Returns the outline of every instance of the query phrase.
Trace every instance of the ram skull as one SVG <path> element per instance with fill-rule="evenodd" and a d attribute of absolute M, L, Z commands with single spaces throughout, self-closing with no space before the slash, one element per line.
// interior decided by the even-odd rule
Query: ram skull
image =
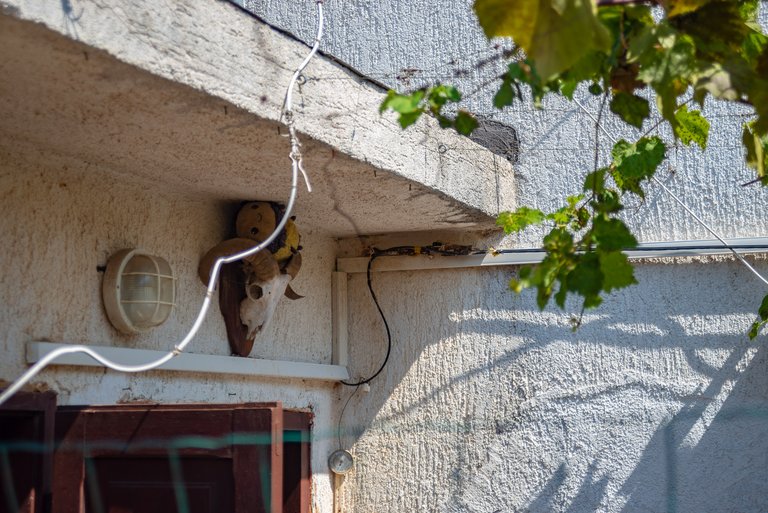
<path fill-rule="evenodd" d="M 289 283 L 298 271 L 301 258 L 298 254 L 293 256 L 283 273 L 276 260 L 267 252 L 260 252 L 253 258 L 246 262 L 244 269 L 246 276 L 246 289 L 247 297 L 240 303 L 240 313 L 241 321 L 248 327 L 247 339 L 253 339 L 263 330 L 273 316 L 278 302 L 283 295 L 288 295 Z"/>
<path fill-rule="evenodd" d="M 241 322 L 247 326 L 246 340 L 250 343 L 263 330 L 273 316 L 280 298 L 284 295 L 292 299 L 302 298 L 292 290 L 288 283 L 297 275 L 301 266 L 301 256 L 298 252 L 285 262 L 282 268 L 269 251 L 264 250 L 242 260 L 242 269 L 245 279 L 245 290 L 246 296 L 240 303 L 239 313 Z M 224 241 L 208 252 L 201 260 L 198 271 L 201 280 L 207 284 L 213 264 L 219 257 L 237 253 L 253 247 L 255 241 L 248 239 L 237 238 Z"/>

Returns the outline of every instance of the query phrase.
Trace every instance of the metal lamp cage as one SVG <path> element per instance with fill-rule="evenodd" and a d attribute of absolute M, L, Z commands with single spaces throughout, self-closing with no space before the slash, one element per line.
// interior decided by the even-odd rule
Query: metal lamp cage
<path fill-rule="evenodd" d="M 119 331 L 129 334 L 145 332 L 165 322 L 170 315 L 176 300 L 176 279 L 169 263 L 163 258 L 149 254 L 140 249 L 123 249 L 111 256 L 107 264 L 102 289 L 104 304 L 109 320 Z"/>

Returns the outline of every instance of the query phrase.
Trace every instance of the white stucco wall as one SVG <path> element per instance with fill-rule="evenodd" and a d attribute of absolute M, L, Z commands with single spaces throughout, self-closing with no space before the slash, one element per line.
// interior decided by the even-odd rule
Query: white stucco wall
<path fill-rule="evenodd" d="M 367 395 L 355 396 L 343 415 L 344 442 L 357 456 L 357 468 L 341 485 L 341 511 L 639 511 L 766 510 L 766 392 L 764 343 L 748 344 L 744 333 L 763 292 L 742 268 L 729 260 L 675 265 L 645 264 L 637 268 L 641 285 L 610 298 L 575 335 L 569 331 L 568 314 L 537 310 L 530 295 L 515 297 L 506 290 L 510 269 L 377 274 L 373 282 L 393 331 L 394 350 L 386 372 Z M 194 275 L 196 259 L 226 231 L 222 203 L 84 171 L 81 161 L 63 162 L 61 169 L 38 168 L 19 155 L 3 155 L 0 177 L 3 211 L 0 229 L 8 248 L 0 257 L 4 271 L 0 285 L 3 355 L 0 378 L 14 378 L 23 368 L 23 343 L 34 338 L 159 348 L 180 335 L 194 314 L 181 309 L 162 330 L 128 340 L 110 329 L 100 308 L 98 266 L 112 251 L 134 243 L 168 258 L 180 274 L 180 300 L 195 302 L 203 292 Z M 278 62 L 233 46 L 250 33 L 253 40 L 273 42 L 268 33 L 220 2 L 199 2 L 192 7 L 149 4 L 135 0 L 117 8 L 96 2 L 62 2 L 61 13 L 25 1 L 3 1 L 13 15 L 42 23 L 161 76 L 214 94 L 252 112 L 264 90 L 270 91 L 266 119 L 276 120 L 280 98 L 271 94 L 273 81 L 285 78 L 306 49 L 292 44 Z M 431 133 L 404 135 L 377 116 L 337 117 L 344 104 L 357 114 L 378 104 L 371 88 L 327 62 L 309 70 L 302 129 L 321 141 L 488 212 L 513 205 L 510 174 L 461 175 L 470 159 L 488 168 L 497 162 L 465 141 Z M 427 2 L 347 2 L 328 0 L 327 50 L 374 78 L 396 86 L 403 67 L 420 68 L 414 79 L 444 79 L 490 52 L 475 26 L 467 1 L 457 10 Z M 237 402 L 282 399 L 286 407 L 312 408 L 316 416 L 312 463 L 317 511 L 331 511 L 331 485 L 324 460 L 335 445 L 335 423 L 350 390 L 311 383 L 156 373 L 132 377 L 97 370 L 50 370 L 38 380 L 58 390 L 62 404 L 148 400 L 164 402 Z M 518 203 L 547 207 L 576 187 L 579 177 L 569 171 L 590 167 L 594 128 L 579 108 L 550 101 L 541 112 L 522 107 L 494 117 L 515 126 L 523 146 L 516 172 Z M 676 172 L 663 178 L 725 236 L 768 234 L 764 210 L 766 191 L 738 187 L 747 178 L 732 124 L 712 134 L 710 152 L 672 151 Z M 306 228 L 306 263 L 295 287 L 309 298 L 282 306 L 266 341 L 257 344 L 254 355 L 328 362 L 330 326 L 326 321 L 330 307 L 328 279 L 338 247 L 324 234 Z M 350 279 L 350 369 L 358 377 L 377 367 L 384 352 L 383 331 L 360 275 Z M 669 199 L 654 189 L 644 204 L 627 212 L 643 240 L 708 237 Z M 268 20 L 311 41 L 314 21 L 312 3 L 267 2 L 256 6 Z M 191 351 L 226 355 L 223 328 L 215 312 Z M 356 92 L 331 103 L 312 103 L 315 93 L 333 97 L 339 84 L 350 82 Z M 399 143 L 425 142 L 395 153 L 373 144 L 382 138 Z M 534 244 L 535 234 L 502 242 L 509 246 Z M 205 54 L 174 52 L 179 41 Z M 486 107 L 478 93 L 468 105 L 482 112 Z M 740 114 L 725 110 L 717 114 L 738 121 Z M 375 241 L 367 239 L 354 245 L 354 252 Z"/>
<path fill-rule="evenodd" d="M 206 290 L 197 277 L 198 258 L 229 233 L 233 205 L 180 194 L 166 187 L 139 185 L 108 173 L 85 169 L 76 161 L 59 160 L 59 168 L 40 167 L 34 154 L 19 155 L 0 150 L 0 236 L 4 244 L 0 256 L 0 354 L 0 379 L 10 381 L 25 371 L 25 343 L 37 340 L 160 350 L 170 350 L 190 328 Z M 324 462 L 331 450 L 329 435 L 334 421 L 332 413 L 335 396 L 332 385 L 317 381 L 287 380 L 160 371 L 127 374 L 91 368 L 53 366 L 34 378 L 32 386 L 56 390 L 59 405 L 87 405 L 141 402 L 172 404 L 183 403 L 235 403 L 281 401 L 286 409 L 312 410 L 317 437 L 312 442 L 313 494 L 319 511 L 331 511 L 331 489 Z M 307 297 L 297 301 L 282 300 L 270 328 L 256 341 L 251 357 L 319 363 L 331 363 L 330 272 L 334 268 L 335 242 L 302 220 L 299 212 L 298 226 L 302 227 L 304 264 L 293 285 Z M 178 306 L 164 325 L 143 335 L 120 335 L 108 322 L 101 300 L 102 273 L 97 270 L 113 252 L 126 247 L 139 247 L 169 260 L 178 278 Z M 188 351 L 192 353 L 230 355 L 224 327 L 216 302 Z"/>
<path fill-rule="evenodd" d="M 174 170 L 175 180 L 202 192 L 228 196 L 252 189 L 254 172 L 262 175 L 261 194 L 285 195 L 285 179 L 275 169 L 286 169 L 286 138 L 279 135 L 281 112 L 288 82 L 310 49 L 229 3 L 215 0 L 188 3 L 133 0 L 116 3 L 87 0 L 68 0 L 62 3 L 42 3 L 35 0 L 0 0 L 0 12 L 86 45 L 78 57 L 92 48 L 97 57 L 105 54 L 125 63 L 118 72 L 134 67 L 152 74 L 154 84 L 168 80 L 174 87 L 160 87 L 150 93 L 157 98 L 180 86 L 219 100 L 248 115 L 215 126 L 216 132 L 199 144 L 209 152 L 192 147 L 175 160 L 185 163 Z M 303 73 L 306 81 L 294 91 L 295 124 L 305 144 L 308 171 L 318 182 L 318 194 L 303 197 L 305 204 L 324 204 L 330 231 L 345 237 L 397 229 L 404 231 L 427 229 L 431 226 L 485 228 L 494 226 L 489 216 L 514 205 L 514 178 L 511 165 L 458 134 L 438 129 L 435 120 L 425 118 L 406 133 L 393 121 L 394 117 L 377 112 L 385 91 L 331 60 L 320 56 L 311 61 Z M 211 187 L 205 178 L 212 171 L 231 176 L 230 182 Z M 389 207 L 392 201 L 407 202 L 417 214 L 406 216 Z M 109 74 L 101 77 L 100 89 L 114 86 L 121 75 Z M 139 158 L 153 147 L 134 136 Z M 181 138 L 195 129 L 173 126 L 171 135 Z M 272 132 L 255 138 L 250 130 L 268 126 Z M 223 105 L 212 103 L 209 116 L 223 115 Z M 77 70 L 92 70 L 70 54 L 65 61 L 74 61 Z M 372 174 L 383 179 L 373 187 L 366 187 Z M 315 31 L 314 9 L 307 21 Z M 141 116 L 131 122 L 152 124 Z M 360 198 L 359 202 L 345 202 L 348 197 Z M 180 115 L 179 123 L 191 123 Z M 338 206 L 344 216 L 332 211 Z M 122 129 L 130 132 L 132 123 Z M 345 179 L 335 180 L 338 172 Z"/>
<path fill-rule="evenodd" d="M 373 382 L 370 393 L 356 393 L 342 418 L 343 442 L 356 456 L 356 468 L 342 487 L 344 512 L 636 512 L 765 511 L 768 506 L 768 473 L 765 456 L 768 445 L 768 349 L 764 338 L 751 343 L 744 334 L 763 293 L 736 262 L 707 262 L 680 264 L 641 264 L 636 267 L 641 285 L 609 297 L 603 307 L 586 315 L 584 325 L 572 334 L 568 314 L 550 308 L 540 313 L 532 292 L 517 297 L 506 289 L 512 268 L 375 273 L 373 285 L 393 333 L 393 351 L 385 374 Z M 365 375 L 378 367 L 386 347 L 383 327 L 366 288 L 364 274 L 350 279 L 350 369 L 354 375 Z M 760 260 L 757 268 L 768 272 L 768 262 Z"/>
<path fill-rule="evenodd" d="M 640 284 L 608 298 L 603 306 L 587 315 L 583 328 L 572 334 L 569 328 L 569 312 L 538 311 L 531 292 L 518 297 L 506 290 L 513 269 L 461 270 L 376 274 L 373 283 L 393 331 L 394 349 L 386 373 L 375 381 L 370 393 L 353 396 L 343 416 L 344 445 L 356 454 L 357 468 L 342 485 L 342 511 L 510 512 L 761 511 L 768 509 L 765 456 L 768 427 L 765 337 L 751 344 L 745 334 L 766 289 L 740 265 L 728 260 L 636 264 Z M 348 2 L 328 0 L 326 51 L 383 84 L 401 90 L 436 81 L 452 82 L 466 92 L 504 67 L 499 61 L 463 78 L 454 74 L 498 53 L 477 28 L 470 1 L 444 2 L 413 1 Z M 720 234 L 731 237 L 764 236 L 768 231 L 765 188 L 740 186 L 754 176 L 743 163 L 739 132 L 745 117 L 741 110 L 712 103 L 706 107 L 714 120 L 707 152 L 670 145 L 668 162 L 658 173 L 665 184 Z M 559 100 L 548 100 L 540 111 L 524 103 L 499 113 L 490 106 L 494 84 L 468 97 L 467 108 L 515 127 L 522 146 L 515 169 L 517 204 L 556 209 L 563 197 L 579 191 L 584 172 L 591 170 L 595 139 L 594 123 L 579 106 Z M 630 203 L 625 216 L 643 241 L 706 239 L 713 237 L 657 186 L 651 186 L 644 202 Z M 385 351 L 384 332 L 360 274 L 350 280 L 351 372 L 361 377 L 376 369 Z M 240 1 L 260 17 L 306 41 L 311 41 L 311 2 Z M 534 232 L 491 242 L 497 247 L 538 246 L 540 233 Z M 606 130 L 620 138 L 634 135 L 614 121 L 606 121 Z M 586 93 L 577 98 L 594 115 L 599 101 Z M 606 158 L 612 141 L 601 132 L 600 142 Z M 351 255 L 375 239 L 349 245 Z M 766 273 L 768 264 L 762 259 L 756 266 Z M 338 410 L 352 391 L 344 390 Z M 763 3 L 761 18 L 765 26 L 767 12 Z"/>
<path fill-rule="evenodd" d="M 402 1 L 392 0 L 349 2 L 342 0 L 325 0 L 327 27 L 323 50 L 390 88 L 405 90 L 440 81 L 455 84 L 467 95 L 464 106 L 471 111 L 512 126 L 520 139 L 519 161 L 515 165 L 517 204 L 549 209 L 558 208 L 566 195 L 580 193 L 584 175 L 593 167 L 595 131 L 592 119 L 576 104 L 554 98 L 544 102 L 543 109 L 534 109 L 530 101 L 518 103 L 502 112 L 492 108 L 491 99 L 500 82 L 487 81 L 505 70 L 505 61 L 497 59 L 475 69 L 485 58 L 501 55 L 496 44 L 506 45 L 503 40 L 488 42 L 477 23 L 470 0 L 439 2 L 427 0 Z M 763 214 L 768 195 L 768 190 L 756 186 L 744 188 L 740 185 L 755 177 L 742 161 L 741 126 L 745 118 L 741 109 L 709 103 L 707 110 L 713 115 L 713 125 L 707 153 L 679 145 L 668 151 L 668 163 L 674 174 L 663 164 L 659 174 L 667 186 L 708 222 L 726 236 L 753 236 L 768 233 L 768 220 Z M 645 202 L 628 205 L 627 217 L 643 241 L 712 238 L 677 203 L 657 186 L 650 186 Z M 282 0 L 233 0 L 272 24 L 308 42 L 313 38 L 313 1 L 286 2 Z M 518 246 L 539 245 L 541 232 L 533 231 L 507 243 Z M 635 137 L 639 135 L 610 120 L 605 123 L 609 132 L 619 137 Z M 577 98 L 595 116 L 600 99 L 585 93 Z M 600 141 L 607 160 L 612 142 L 601 132 Z M 768 10 L 762 1 L 761 21 L 768 28 Z M 456 71 L 468 70 L 467 74 L 457 76 Z"/>

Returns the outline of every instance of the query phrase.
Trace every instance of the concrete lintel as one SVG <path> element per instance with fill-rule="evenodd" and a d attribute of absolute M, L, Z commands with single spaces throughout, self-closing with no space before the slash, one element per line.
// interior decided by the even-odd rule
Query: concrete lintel
<path fill-rule="evenodd" d="M 285 88 L 293 71 L 309 50 L 306 46 L 280 33 L 228 2 L 149 2 L 142 0 L 128 0 L 113 4 L 87 0 L 62 3 L 41 2 L 34 0 L 2 0 L 3 11 L 15 18 L 36 22 L 91 47 L 105 51 L 118 59 L 156 75 L 227 101 L 265 120 L 278 122 Z M 450 131 L 440 130 L 432 119 L 425 119 L 406 130 L 401 130 L 391 115 L 380 115 L 377 108 L 383 96 L 380 89 L 326 58 L 318 56 L 305 71 L 306 82 L 297 96 L 297 125 L 300 131 L 316 141 L 372 167 L 423 186 L 422 190 L 414 192 L 408 182 L 403 185 L 414 194 L 445 196 L 446 204 L 436 213 L 445 220 L 444 226 L 490 226 L 490 218 L 500 210 L 512 208 L 514 201 L 513 175 L 510 163 L 469 140 Z M 337 234 L 346 235 L 387 231 L 385 227 L 365 227 Z M 307 2 L 306 23 L 315 24 L 314 4 Z M 403 227 L 408 230 L 425 229 L 429 221 L 425 219 L 425 226 Z"/>

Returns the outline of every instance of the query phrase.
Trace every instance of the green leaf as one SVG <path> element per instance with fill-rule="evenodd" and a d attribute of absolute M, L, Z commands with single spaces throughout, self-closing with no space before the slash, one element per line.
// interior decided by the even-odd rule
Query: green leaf
<path fill-rule="evenodd" d="M 600 268 L 603 275 L 603 288 L 607 293 L 615 289 L 620 289 L 638 283 L 634 276 L 634 270 L 625 254 L 619 251 L 614 251 L 610 252 L 599 252 Z"/>
<path fill-rule="evenodd" d="M 472 115 L 465 111 L 459 111 L 455 121 L 455 127 L 457 131 L 463 135 L 470 135 L 473 130 L 477 128 L 479 122 Z"/>
<path fill-rule="evenodd" d="M 496 108 L 501 109 L 506 106 L 512 105 L 515 96 L 513 87 L 510 81 L 505 79 L 502 84 L 498 91 L 495 95 L 493 99 L 493 103 Z"/>
<path fill-rule="evenodd" d="M 599 83 L 594 82 L 588 87 L 588 91 L 593 95 L 598 96 L 602 94 L 603 94 L 603 90 Z"/>
<path fill-rule="evenodd" d="M 439 85 L 428 90 L 427 94 L 428 102 L 433 113 L 438 113 L 443 106 L 448 102 L 459 102 L 461 99 L 461 94 L 456 87 L 445 85 Z"/>
<path fill-rule="evenodd" d="M 413 124 L 419 119 L 423 112 L 421 111 L 416 111 L 414 112 L 409 112 L 401 113 L 398 118 L 398 121 L 402 128 L 404 129 Z"/>
<path fill-rule="evenodd" d="M 637 61 L 640 66 L 637 78 L 641 81 L 652 86 L 656 93 L 656 100 L 663 117 L 672 124 L 676 123 L 674 116 L 677 109 L 677 97 L 684 93 L 697 75 L 698 69 L 695 54 L 695 48 L 690 37 L 679 34 L 668 26 L 663 25 L 645 32 L 630 44 L 630 53 L 638 56 Z"/>
<path fill-rule="evenodd" d="M 760 331 L 768 322 L 768 295 L 766 295 L 762 301 L 761 305 L 758 311 L 759 319 L 752 324 L 748 335 L 751 340 L 757 337 Z"/>
<path fill-rule="evenodd" d="M 668 17 L 673 17 L 686 14 L 697 10 L 710 2 L 712 0 L 667 0 L 663 1 Z"/>
<path fill-rule="evenodd" d="M 750 30 L 740 13 L 738 2 L 732 1 L 713 1 L 693 12 L 672 21 L 672 25 L 681 32 L 691 36 L 695 44 L 697 54 L 709 60 L 720 61 L 729 58 L 732 53 L 739 51 L 743 44 L 745 37 Z"/>
<path fill-rule="evenodd" d="M 480 25 L 488 38 L 510 36 L 518 46 L 527 50 L 531 48 L 534 30 L 538 17 L 540 5 L 540 0 L 522 0 L 518 1 L 496 0 L 476 0 L 474 7 Z"/>
<path fill-rule="evenodd" d="M 520 232 L 528 226 L 540 223 L 544 221 L 545 217 L 544 213 L 537 209 L 533 209 L 524 206 L 519 208 L 514 212 L 501 212 L 497 219 L 496 224 L 502 227 L 507 234 L 515 232 Z"/>
<path fill-rule="evenodd" d="M 613 98 L 610 105 L 611 111 L 618 115 L 627 123 L 638 128 L 641 128 L 644 120 L 649 116 L 650 110 L 648 101 L 643 98 L 623 92 L 619 92 Z"/>
<path fill-rule="evenodd" d="M 596 193 L 600 193 L 604 190 L 606 173 L 608 172 L 608 168 L 602 168 L 597 170 L 590 173 L 586 176 L 583 188 L 584 191 L 591 191 Z"/>
<path fill-rule="evenodd" d="M 597 195 L 591 204 L 595 211 L 602 213 L 609 214 L 618 212 L 622 210 L 623 206 L 621 203 L 621 193 L 613 189 L 605 189 Z"/>
<path fill-rule="evenodd" d="M 590 305 L 595 303 L 595 301 L 603 287 L 604 277 L 600 265 L 599 256 L 595 253 L 586 253 L 578 258 L 576 266 L 569 273 L 567 279 L 567 284 L 568 290 L 575 292 L 583 296 L 585 300 L 589 299 Z"/>
<path fill-rule="evenodd" d="M 420 104 L 425 95 L 425 90 L 418 90 L 408 95 L 399 94 L 392 90 L 390 90 L 380 107 L 380 112 L 390 109 L 401 114 L 415 112 L 421 110 Z"/>
<path fill-rule="evenodd" d="M 509 36 L 536 64 L 539 73 L 545 82 L 572 65 L 588 52 L 593 50 L 609 51 L 611 42 L 608 30 L 601 24 L 596 15 L 595 0 L 476 0 L 474 6 L 480 24 L 488 38 Z"/>
<path fill-rule="evenodd" d="M 425 109 L 420 105 L 425 96 L 426 90 L 419 90 L 407 95 L 400 94 L 392 90 L 389 90 L 379 109 L 381 114 L 389 108 L 399 114 L 398 121 L 402 128 L 404 129 L 416 122 L 423 113 Z"/>
<path fill-rule="evenodd" d="M 617 141 L 612 151 L 613 160 L 612 175 L 616 183 L 622 191 L 634 193 L 644 198 L 641 186 L 642 181 L 652 177 L 658 166 L 665 158 L 666 147 L 658 136 L 641 138 L 636 144 L 631 144 L 624 140 Z"/>
<path fill-rule="evenodd" d="M 565 228 L 557 227 L 553 229 L 544 237 L 543 242 L 544 249 L 553 253 L 574 253 L 574 247 L 573 236 Z"/>
<path fill-rule="evenodd" d="M 677 111 L 675 116 L 678 123 L 673 127 L 675 136 L 685 144 L 689 145 L 694 141 L 702 150 L 706 149 L 710 123 L 702 116 L 700 111 L 688 111 L 687 106 L 681 106 Z"/>
<path fill-rule="evenodd" d="M 759 314 L 761 320 L 766 321 L 768 321 L 768 295 L 766 295 L 762 301 L 761 305 L 758 310 L 758 316 Z"/>
<path fill-rule="evenodd" d="M 750 27 L 750 31 L 744 39 L 742 46 L 742 55 L 750 64 L 755 64 L 760 56 L 765 50 L 768 45 L 768 37 L 760 32 L 760 26 Z"/>
<path fill-rule="evenodd" d="M 605 251 L 620 251 L 626 249 L 637 247 L 637 241 L 628 228 L 621 220 L 614 218 L 608 218 L 603 216 L 599 216 L 593 221 L 592 236 L 594 241 L 599 249 Z"/>
<path fill-rule="evenodd" d="M 450 86 L 442 86 L 441 93 L 443 95 L 451 102 L 458 102 L 461 100 L 462 96 L 456 87 Z"/>
<path fill-rule="evenodd" d="M 552 220 L 559 227 L 564 228 L 573 222 L 577 226 L 581 226 L 585 225 L 584 218 L 588 218 L 588 213 L 585 213 L 585 209 L 581 208 L 577 208 L 577 204 L 585 198 L 581 195 L 576 196 L 571 196 L 567 198 L 569 205 L 561 208 L 556 211 L 546 215 L 546 219 Z"/>
<path fill-rule="evenodd" d="M 532 278 L 534 274 L 532 266 L 528 265 L 523 265 L 520 269 L 518 273 L 518 278 L 510 280 L 509 286 L 514 292 L 519 293 L 524 289 L 529 287 L 533 285 Z"/>
<path fill-rule="evenodd" d="M 746 161 L 748 165 L 757 171 L 758 177 L 764 178 L 768 169 L 768 136 L 759 136 L 754 127 L 754 122 L 744 125 L 742 141 L 746 149 Z"/>
<path fill-rule="evenodd" d="M 759 0 L 742 0 L 739 2 L 740 6 L 739 8 L 741 17 L 748 22 L 755 22 L 757 18 L 759 6 Z"/>

